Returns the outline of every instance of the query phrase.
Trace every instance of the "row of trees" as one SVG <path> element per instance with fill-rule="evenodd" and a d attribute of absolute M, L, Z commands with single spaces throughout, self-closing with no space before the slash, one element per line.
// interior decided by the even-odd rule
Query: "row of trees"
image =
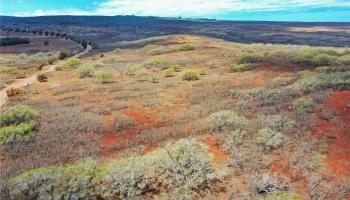
<path fill-rule="evenodd" d="M 27 33 L 36 35 L 49 36 L 53 36 L 60 37 L 64 39 L 73 41 L 78 44 L 82 46 L 85 50 L 89 44 L 95 48 L 97 47 L 96 44 L 90 41 L 87 41 L 83 39 L 79 39 L 66 33 L 57 32 L 53 31 L 36 30 L 24 29 L 19 28 L 7 27 L 1 26 L 1 32 L 7 32 L 7 38 L 11 32 L 24 34 Z"/>

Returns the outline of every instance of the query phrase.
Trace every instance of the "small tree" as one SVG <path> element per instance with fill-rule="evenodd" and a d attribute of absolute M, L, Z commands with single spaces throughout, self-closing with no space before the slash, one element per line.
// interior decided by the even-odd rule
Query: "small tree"
<path fill-rule="evenodd" d="M 47 75 L 43 74 L 39 74 L 37 77 L 37 80 L 40 82 L 47 82 L 48 80 L 48 79 Z"/>
<path fill-rule="evenodd" d="M 64 60 L 65 58 L 69 57 L 69 55 L 67 51 L 63 50 L 61 50 L 59 54 L 59 58 L 60 60 Z"/>

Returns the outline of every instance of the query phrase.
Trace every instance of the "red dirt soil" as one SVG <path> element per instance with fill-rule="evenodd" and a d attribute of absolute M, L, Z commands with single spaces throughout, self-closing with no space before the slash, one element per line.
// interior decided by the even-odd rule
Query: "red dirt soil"
<path fill-rule="evenodd" d="M 255 81 L 254 79 L 254 85 L 256 86 L 260 86 L 264 84 L 264 80 L 260 79 L 256 79 Z"/>
<path fill-rule="evenodd" d="M 339 92 L 334 92 L 327 102 L 326 105 L 331 111 L 337 113 L 336 124 L 332 124 L 332 122 L 321 118 L 322 114 L 317 112 L 316 116 L 318 120 L 318 124 L 312 129 L 314 137 L 318 138 L 327 137 L 328 149 L 328 155 L 326 160 L 329 167 L 330 173 L 341 176 L 344 176 L 350 179 L 350 91 L 343 91 Z"/>
<path fill-rule="evenodd" d="M 207 136 L 203 138 L 202 142 L 208 145 L 209 150 L 213 155 L 213 163 L 218 164 L 220 164 L 228 160 L 228 154 L 225 150 L 221 149 L 217 143 L 217 142 L 214 137 L 210 136 Z"/>

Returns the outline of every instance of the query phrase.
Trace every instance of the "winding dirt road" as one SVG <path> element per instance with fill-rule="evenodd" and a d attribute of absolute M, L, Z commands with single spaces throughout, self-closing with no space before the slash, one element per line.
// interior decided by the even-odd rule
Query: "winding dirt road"
<path fill-rule="evenodd" d="M 49 67 L 45 69 L 35 73 L 29 77 L 22 79 L 18 80 L 15 82 L 9 85 L 5 88 L 0 91 L 0 108 L 5 104 L 8 97 L 7 98 L 6 90 L 10 88 L 19 88 L 24 87 L 33 83 L 38 80 L 36 78 L 38 74 L 45 73 L 53 72 L 58 64 L 53 65 L 47 66 Z M 82 52 L 80 53 L 75 55 L 74 57 L 80 57 L 88 53 L 92 48 L 89 44 L 86 49 Z"/>

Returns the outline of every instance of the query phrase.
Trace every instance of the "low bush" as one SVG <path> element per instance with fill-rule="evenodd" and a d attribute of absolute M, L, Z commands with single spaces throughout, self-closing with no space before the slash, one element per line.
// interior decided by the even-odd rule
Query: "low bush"
<path fill-rule="evenodd" d="M 63 65 L 66 69 L 73 69 L 77 67 L 78 67 L 78 66 L 81 62 L 79 58 L 73 57 L 71 58 L 70 58 L 66 61 L 65 62 Z"/>
<path fill-rule="evenodd" d="M 127 75 L 131 77 L 138 77 L 142 76 L 146 74 L 146 69 L 144 67 L 140 66 L 131 66 L 133 67 L 128 67 L 126 72 L 126 76 Z"/>
<path fill-rule="evenodd" d="M 8 89 L 7 88 L 6 93 L 8 97 L 12 97 L 20 95 L 25 94 L 25 90 L 21 88 L 13 88 L 13 87 Z"/>
<path fill-rule="evenodd" d="M 31 136 L 35 128 L 35 124 L 32 122 L 26 122 L 17 125 L 13 125 L 5 127 L 0 128 L 0 144 L 4 144 L 15 141 L 26 136 Z"/>
<path fill-rule="evenodd" d="M 228 129 L 232 130 L 235 129 L 244 128 L 247 124 L 247 119 L 244 117 L 239 115 L 232 111 L 228 110 L 225 110 L 217 112 L 209 116 L 208 121 L 209 127 L 214 131 L 223 131 L 224 129 Z"/>
<path fill-rule="evenodd" d="M 98 71 L 96 74 L 96 79 L 103 83 L 103 84 L 108 83 L 114 82 L 115 81 L 115 77 L 112 71 Z"/>
<path fill-rule="evenodd" d="M 247 64 L 258 63 L 259 61 L 259 60 L 258 56 L 254 55 L 245 55 L 241 56 L 237 62 L 239 64 Z"/>
<path fill-rule="evenodd" d="M 278 77 L 273 79 L 272 81 L 275 86 L 286 86 L 290 84 L 293 80 L 291 77 L 286 76 L 284 77 Z"/>
<path fill-rule="evenodd" d="M 0 72 L 9 73 L 10 74 L 14 74 L 18 73 L 18 69 L 15 67 L 2 67 L 1 69 L 0 67 Z"/>
<path fill-rule="evenodd" d="M 338 57 L 328 55 L 326 54 L 321 54 L 317 55 L 313 57 L 312 58 L 310 62 L 314 65 L 317 66 L 333 65 L 337 58 Z"/>
<path fill-rule="evenodd" d="M 197 71 L 195 70 L 189 70 L 191 69 L 184 71 L 182 75 L 182 79 L 184 80 L 191 81 L 197 80 L 199 79 L 199 75 Z"/>
<path fill-rule="evenodd" d="M 267 195 L 264 199 L 265 200 L 302 200 L 302 199 L 301 195 L 291 192 L 287 192 L 280 191 L 276 192 L 273 192 Z"/>
<path fill-rule="evenodd" d="M 70 56 L 68 52 L 64 50 L 61 50 L 58 57 L 60 61 L 61 60 L 65 60 L 64 59 L 69 57 Z"/>
<path fill-rule="evenodd" d="M 282 144 L 284 140 L 284 136 L 283 133 L 266 128 L 264 128 L 259 130 L 257 135 L 256 139 L 258 143 L 263 145 L 266 150 L 267 148 L 267 150 L 276 148 Z"/>
<path fill-rule="evenodd" d="M 306 112 L 310 112 L 311 110 L 312 105 L 313 107 L 314 101 L 312 99 L 306 98 L 301 98 L 303 99 L 298 99 L 292 102 L 293 108 L 295 110 L 298 112 L 302 113 Z"/>
<path fill-rule="evenodd" d="M 183 44 L 180 46 L 180 50 L 183 51 L 188 51 L 193 50 L 196 48 L 192 45 L 194 44 L 186 43 L 184 44 Z"/>
<path fill-rule="evenodd" d="M 165 75 L 163 76 L 167 77 L 171 77 L 175 75 L 174 74 L 175 70 L 173 68 L 169 68 L 164 71 Z"/>
<path fill-rule="evenodd" d="M 121 49 L 119 48 L 117 48 L 114 50 L 115 54 L 120 54 L 121 53 Z"/>
<path fill-rule="evenodd" d="M 23 173 L 10 180 L 9 185 L 10 194 L 13 199 L 118 199 L 139 199 L 145 195 L 151 195 L 159 194 L 159 187 L 162 186 L 162 192 L 172 199 L 181 191 L 188 193 L 192 199 L 201 190 L 212 187 L 214 183 L 222 179 L 225 174 L 213 166 L 210 161 L 211 157 L 206 146 L 196 141 L 183 139 L 175 143 L 169 144 L 164 148 L 141 156 L 133 156 L 100 164 L 96 161 L 90 160 L 73 164 L 34 169 Z"/>
<path fill-rule="evenodd" d="M 230 144 L 239 145 L 243 143 L 243 138 L 247 136 L 247 132 L 243 130 L 238 128 L 239 129 L 236 129 L 227 133 L 226 135 L 225 133 L 225 143 Z"/>
<path fill-rule="evenodd" d="M 152 59 L 148 61 L 143 65 L 146 66 L 153 66 L 158 67 L 162 69 L 164 69 L 168 68 L 168 61 L 166 59 L 162 58 L 155 58 L 153 59 Z"/>
<path fill-rule="evenodd" d="M 253 66 L 255 65 L 249 64 L 231 64 L 229 67 L 232 72 L 241 72 L 249 70 L 255 67 Z"/>
<path fill-rule="evenodd" d="M 49 66 L 50 65 L 55 64 L 53 63 L 57 61 L 57 58 L 51 57 L 53 58 L 49 58 L 48 61 Z"/>
<path fill-rule="evenodd" d="M 204 68 L 200 69 L 197 70 L 200 75 L 206 75 L 207 74 L 207 70 Z"/>
<path fill-rule="evenodd" d="M 30 107 L 22 105 L 16 105 L 18 106 L 14 106 L 7 109 L 1 110 L 0 115 L 0 127 L 13 125 L 17 125 L 23 123 L 23 122 L 27 122 L 31 120 L 38 115 L 37 111 L 36 111 Z"/>
<path fill-rule="evenodd" d="M 319 91 L 324 90 L 330 88 L 336 90 L 350 90 L 350 71 L 345 71 L 347 72 L 336 72 L 328 74 L 310 74 L 306 75 L 300 80 L 293 85 L 294 89 L 298 90 L 305 93 L 310 93 Z"/>
<path fill-rule="evenodd" d="M 173 64 L 168 67 L 171 68 L 176 72 L 179 72 L 182 65 L 180 64 Z"/>
<path fill-rule="evenodd" d="M 261 87 L 257 87 L 259 88 L 254 88 L 250 93 L 256 102 L 258 106 L 269 106 L 274 105 L 279 102 L 281 98 L 281 94 L 280 90 L 276 89 L 269 89 Z"/>
<path fill-rule="evenodd" d="M 350 65 L 350 55 L 345 55 L 340 57 L 339 57 L 336 62 L 340 64 L 346 65 Z"/>
<path fill-rule="evenodd" d="M 38 76 L 37 74 L 37 80 L 40 82 L 47 82 L 48 80 L 48 79 L 47 75 L 43 74 L 39 74 Z"/>
<path fill-rule="evenodd" d="M 15 73 L 15 78 L 18 79 L 23 79 L 27 77 L 28 76 L 27 72 L 23 71 L 17 71 L 19 72 Z"/>
<path fill-rule="evenodd" d="M 256 194 L 263 194 L 267 195 L 271 194 L 275 192 L 285 191 L 289 188 L 288 187 L 284 182 L 282 183 L 281 183 L 276 174 L 265 173 L 263 174 L 258 174 L 254 176 L 252 182 L 254 185 L 254 189 Z"/>
<path fill-rule="evenodd" d="M 320 73 L 324 73 L 331 72 L 331 67 L 329 66 L 320 66 L 322 67 L 317 67 L 315 70 Z"/>
<path fill-rule="evenodd" d="M 262 115 L 258 116 L 257 121 L 260 127 L 265 128 L 267 128 L 276 131 L 288 131 L 292 130 L 293 127 L 295 127 L 296 123 L 294 120 L 290 119 L 286 116 L 285 116 L 277 114 L 273 115 Z"/>
<path fill-rule="evenodd" d="M 95 73 L 95 70 L 93 66 L 88 65 L 84 65 L 84 66 L 79 67 L 77 71 L 77 72 L 79 76 L 79 78 L 82 78 L 93 77 Z"/>

